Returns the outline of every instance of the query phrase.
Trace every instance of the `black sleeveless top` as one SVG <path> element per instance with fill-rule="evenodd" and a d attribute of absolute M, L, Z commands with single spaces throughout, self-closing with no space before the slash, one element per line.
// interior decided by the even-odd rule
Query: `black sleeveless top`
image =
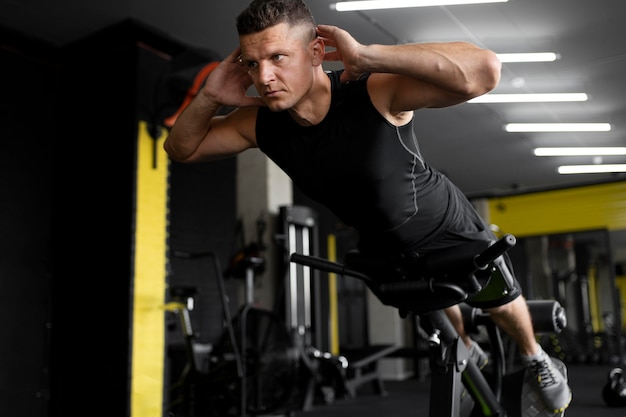
<path fill-rule="evenodd" d="M 305 127 L 298 125 L 286 111 L 274 112 L 265 107 L 259 108 L 256 124 L 256 138 L 259 149 L 278 165 L 306 195 L 329 208 L 343 222 L 359 232 L 359 249 L 365 253 L 390 253 L 438 249 L 433 243 L 443 231 L 448 237 L 452 234 L 478 231 L 484 228 L 477 213 L 472 213 L 468 224 L 467 211 L 472 212 L 473 208 L 462 193 L 443 175 L 425 162 L 420 152 L 413 128 L 413 120 L 404 126 L 396 127 L 383 118 L 371 103 L 366 87 L 367 76 L 347 83 L 340 83 L 340 71 L 328 72 L 332 86 L 332 101 L 327 115 L 319 124 Z"/>

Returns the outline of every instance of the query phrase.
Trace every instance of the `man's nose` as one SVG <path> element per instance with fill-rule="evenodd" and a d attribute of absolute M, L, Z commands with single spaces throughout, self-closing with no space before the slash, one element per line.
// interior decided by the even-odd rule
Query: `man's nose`
<path fill-rule="evenodd" d="M 274 74 L 273 65 L 272 65 L 268 63 L 260 63 L 259 66 L 259 81 L 264 84 L 269 84 L 274 78 Z"/>

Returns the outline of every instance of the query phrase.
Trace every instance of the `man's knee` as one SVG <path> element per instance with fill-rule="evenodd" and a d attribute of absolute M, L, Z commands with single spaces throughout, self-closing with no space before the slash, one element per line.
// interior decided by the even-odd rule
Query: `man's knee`
<path fill-rule="evenodd" d="M 519 311 L 519 308 L 523 308 L 527 309 L 526 300 L 522 295 L 515 298 L 504 304 L 487 308 L 483 308 L 483 311 L 491 315 L 503 315 L 510 314 L 513 312 Z"/>

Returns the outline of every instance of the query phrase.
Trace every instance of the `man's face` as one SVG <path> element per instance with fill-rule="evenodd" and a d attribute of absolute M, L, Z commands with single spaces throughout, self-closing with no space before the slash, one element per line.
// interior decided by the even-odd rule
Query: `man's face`
<path fill-rule="evenodd" d="M 312 34 L 303 27 L 291 27 L 286 23 L 281 23 L 256 33 L 240 36 L 241 56 L 242 64 L 246 67 L 259 94 L 263 99 L 270 110 L 275 111 L 286 110 L 295 107 L 310 89 L 314 67 Z"/>

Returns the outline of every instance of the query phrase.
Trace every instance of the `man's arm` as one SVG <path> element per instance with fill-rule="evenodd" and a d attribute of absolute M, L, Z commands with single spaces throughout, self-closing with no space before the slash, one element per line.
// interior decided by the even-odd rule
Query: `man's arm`
<path fill-rule="evenodd" d="M 436 43 L 396 45 L 391 46 L 369 45 L 359 59 L 368 72 L 384 73 L 374 77 L 372 88 L 377 81 L 394 92 L 389 105 L 391 111 L 406 111 L 426 107 L 443 107 L 458 104 L 491 91 L 499 82 L 501 64 L 494 52 L 464 42 Z"/>
<path fill-rule="evenodd" d="M 321 25 L 318 28 L 318 35 L 324 38 L 326 44 L 337 49 L 326 53 L 325 60 L 342 61 L 346 70 L 344 81 L 355 78 L 364 73 L 371 73 L 368 89 L 375 104 L 381 113 L 396 114 L 426 107 L 443 107 L 458 104 L 491 91 L 499 83 L 501 65 L 495 53 L 466 42 L 428 43 L 419 43 L 399 45 L 361 45 L 347 32 L 337 27 Z"/>
<path fill-rule="evenodd" d="M 241 52 L 237 49 L 209 74 L 203 87 L 192 101 L 178 117 L 163 145 L 165 150 L 172 159 L 181 162 L 190 163 L 222 158 L 234 155 L 252 147 L 256 146 L 254 130 L 257 106 L 262 104 L 261 98 L 247 96 L 246 93 L 252 82 L 247 72 L 239 63 L 238 57 Z M 217 114 L 222 105 L 237 108 L 225 116 L 218 116 Z"/>

